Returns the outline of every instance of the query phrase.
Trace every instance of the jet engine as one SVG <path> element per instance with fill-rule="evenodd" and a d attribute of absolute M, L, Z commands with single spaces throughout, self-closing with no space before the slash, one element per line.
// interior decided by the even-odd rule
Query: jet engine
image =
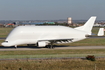
<path fill-rule="evenodd" d="M 39 47 L 44 47 L 48 44 L 45 42 L 38 42 L 37 45 Z"/>

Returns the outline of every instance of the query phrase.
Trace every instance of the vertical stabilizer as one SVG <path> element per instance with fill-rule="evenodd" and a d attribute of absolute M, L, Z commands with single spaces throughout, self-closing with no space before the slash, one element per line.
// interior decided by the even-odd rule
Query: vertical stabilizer
<path fill-rule="evenodd" d="M 98 34 L 96 35 L 100 36 L 103 36 L 104 34 L 104 28 L 100 28 Z"/>
<path fill-rule="evenodd" d="M 75 29 L 87 32 L 90 36 L 91 35 L 91 31 L 95 22 L 96 18 L 96 16 L 92 16 L 83 26 L 77 27 Z"/>

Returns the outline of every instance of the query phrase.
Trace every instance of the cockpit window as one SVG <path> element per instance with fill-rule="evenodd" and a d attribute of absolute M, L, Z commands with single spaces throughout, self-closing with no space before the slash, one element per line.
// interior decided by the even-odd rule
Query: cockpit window
<path fill-rule="evenodd" d="M 8 41 L 4 41 L 7 43 L 8 43 Z"/>

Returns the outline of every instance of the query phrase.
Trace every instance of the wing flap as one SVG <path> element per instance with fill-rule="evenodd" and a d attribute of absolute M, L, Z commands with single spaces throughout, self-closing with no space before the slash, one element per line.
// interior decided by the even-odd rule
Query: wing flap
<path fill-rule="evenodd" d="M 45 40 L 38 40 L 38 42 L 43 41 L 49 42 L 52 43 L 68 43 L 72 42 L 73 38 L 69 39 L 57 39 Z"/>

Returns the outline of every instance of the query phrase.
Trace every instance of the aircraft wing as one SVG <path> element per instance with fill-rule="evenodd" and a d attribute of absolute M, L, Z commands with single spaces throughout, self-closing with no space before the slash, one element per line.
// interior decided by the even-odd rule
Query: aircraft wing
<path fill-rule="evenodd" d="M 54 39 L 42 40 L 38 40 L 39 42 L 42 41 L 47 41 L 51 43 L 67 43 L 72 42 L 73 38 L 69 38 L 71 39 Z"/>

